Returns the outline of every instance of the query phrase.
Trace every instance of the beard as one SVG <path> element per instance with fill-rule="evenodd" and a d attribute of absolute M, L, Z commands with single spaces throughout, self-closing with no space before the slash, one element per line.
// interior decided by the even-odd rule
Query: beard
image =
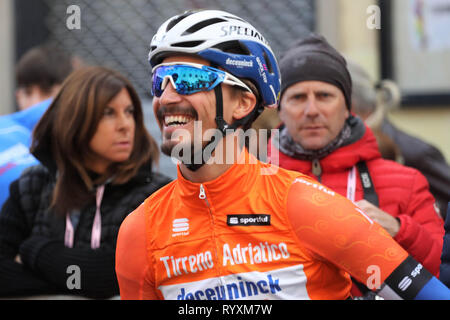
<path fill-rule="evenodd" d="M 208 139 L 204 140 L 200 137 L 196 137 L 197 140 L 188 139 L 186 142 L 178 141 L 172 137 L 164 137 L 161 147 L 162 153 L 172 158 L 177 160 L 187 166 L 189 170 L 195 171 L 206 163 L 207 163 L 213 154 L 222 137 L 217 129 L 217 134 L 212 136 Z"/>

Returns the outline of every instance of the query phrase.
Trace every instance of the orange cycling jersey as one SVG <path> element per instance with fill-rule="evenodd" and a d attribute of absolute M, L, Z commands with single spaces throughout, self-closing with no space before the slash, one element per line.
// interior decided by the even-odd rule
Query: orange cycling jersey
<path fill-rule="evenodd" d="M 193 183 L 184 179 L 179 170 L 178 179 L 152 195 L 124 221 L 119 232 L 116 256 L 116 270 L 122 299 L 345 299 L 349 297 L 351 285 L 350 275 L 363 283 L 379 286 L 409 255 L 387 233 L 384 229 L 369 218 L 350 201 L 306 176 L 296 172 L 278 169 L 269 174 L 270 166 L 258 161 L 244 149 L 242 157 L 246 160 L 236 164 L 215 180 L 201 184 Z"/>

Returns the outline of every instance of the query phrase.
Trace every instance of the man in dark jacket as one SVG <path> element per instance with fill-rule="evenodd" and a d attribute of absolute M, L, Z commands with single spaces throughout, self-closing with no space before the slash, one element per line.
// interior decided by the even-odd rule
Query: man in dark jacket
<path fill-rule="evenodd" d="M 383 226 L 398 243 L 436 276 L 439 272 L 440 256 L 444 231 L 443 223 L 434 207 L 435 200 L 429 191 L 426 179 L 417 170 L 405 167 L 395 162 L 382 159 L 373 133 L 362 121 L 351 114 L 351 100 L 352 84 L 345 59 L 320 36 L 312 34 L 298 42 L 280 60 L 282 83 L 279 115 L 284 124 L 280 127 L 279 150 L 279 165 L 284 168 L 299 171 L 312 177 L 358 204 L 368 216 Z M 272 144 L 276 147 L 277 142 L 273 139 Z"/>

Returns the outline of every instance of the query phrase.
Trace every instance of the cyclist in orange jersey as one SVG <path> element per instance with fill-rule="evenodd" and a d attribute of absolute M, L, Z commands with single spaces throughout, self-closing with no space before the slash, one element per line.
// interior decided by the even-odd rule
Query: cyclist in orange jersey
<path fill-rule="evenodd" d="M 242 144 L 242 129 L 246 130 L 265 107 L 276 107 L 280 89 L 280 76 L 276 58 L 263 36 L 249 23 L 223 10 L 189 11 L 170 19 L 162 25 L 153 39 L 149 57 L 152 68 L 153 108 L 163 136 L 162 151 L 179 160 L 178 179 L 152 195 L 123 222 L 119 232 L 116 255 L 116 270 L 122 299 L 218 300 L 225 299 L 349 299 L 352 276 L 386 299 L 450 299 L 449 290 L 413 259 L 376 223 L 350 201 L 312 179 L 297 172 L 289 171 L 258 161 Z"/>

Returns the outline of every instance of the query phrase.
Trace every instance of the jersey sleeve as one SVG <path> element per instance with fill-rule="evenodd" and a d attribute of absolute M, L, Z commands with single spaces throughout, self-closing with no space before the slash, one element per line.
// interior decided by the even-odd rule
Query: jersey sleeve
<path fill-rule="evenodd" d="M 410 256 L 382 227 L 372 220 L 359 208 L 349 200 L 307 177 L 301 177 L 296 179 L 288 194 L 287 205 L 287 213 L 295 234 L 303 246 L 308 248 L 312 253 L 346 271 L 352 276 L 372 290 L 377 291 L 380 296 L 387 299 L 405 299 L 446 300 L 450 299 L 450 290 L 419 263 Z"/>
<path fill-rule="evenodd" d="M 327 261 L 348 272 L 352 277 L 365 284 L 371 283 L 375 287 L 380 285 L 401 263 L 409 254 L 398 245 L 382 227 L 372 220 L 358 207 L 349 200 L 307 177 L 300 177 L 295 180 L 288 194 L 287 207 L 288 216 L 294 231 L 301 244 L 315 255 Z"/>
<path fill-rule="evenodd" d="M 122 300 L 156 300 L 158 297 L 152 286 L 151 280 L 149 280 L 149 273 L 150 267 L 147 259 L 148 253 L 146 249 L 145 224 L 145 213 L 144 206 L 141 205 L 125 219 L 120 228 L 118 236 L 116 251 L 116 273 L 120 290 L 120 296 Z"/>

